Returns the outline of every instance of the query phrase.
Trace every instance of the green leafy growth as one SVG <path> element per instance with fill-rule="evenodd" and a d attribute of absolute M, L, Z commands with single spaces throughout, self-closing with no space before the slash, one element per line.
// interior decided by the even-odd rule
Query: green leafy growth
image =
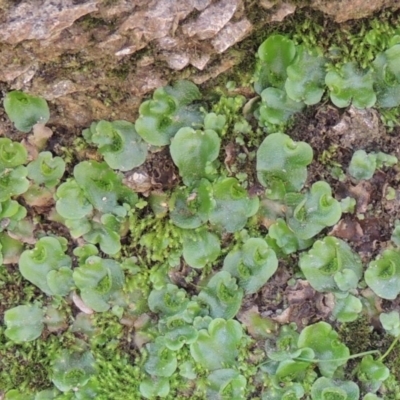
<path fill-rule="evenodd" d="M 78 184 L 75 179 L 69 179 L 58 187 L 55 195 L 56 203 L 56 209 L 60 216 L 68 220 L 80 220 L 85 217 L 92 213 L 93 207 L 92 205 L 86 197 L 84 192 Z"/>
<path fill-rule="evenodd" d="M 328 236 L 321 240 L 316 241 L 311 249 L 307 252 L 300 255 L 299 265 L 306 278 L 313 288 L 322 292 L 347 292 L 357 287 L 359 281 L 362 276 L 363 268 L 360 257 L 353 251 L 348 244 L 341 240 L 331 236 Z"/>
<path fill-rule="evenodd" d="M 55 295 L 64 296 L 68 295 L 71 290 L 74 286 L 72 278 L 72 269 L 68 266 L 63 266 L 56 270 L 52 269 L 47 275 L 47 283 L 51 290 Z"/>
<path fill-rule="evenodd" d="M 183 312 L 188 304 L 187 294 L 184 289 L 179 289 L 176 285 L 168 284 L 160 289 L 153 289 L 150 294 L 148 298 L 148 303 L 150 310 L 157 313 L 161 313 L 162 316 L 171 316 Z"/>
<path fill-rule="evenodd" d="M 242 95 L 238 95 L 231 93 L 221 95 L 217 102 L 212 105 L 212 109 L 213 113 L 209 113 L 205 116 L 204 123 L 205 129 L 214 129 L 222 138 L 233 128 L 235 132 L 239 132 L 243 133 L 251 131 L 251 128 L 243 115 L 245 111 L 243 107 L 247 99 Z M 252 99 L 252 104 L 256 103 L 256 99 Z"/>
<path fill-rule="evenodd" d="M 385 299 L 394 300 L 400 292 L 400 254 L 397 250 L 388 249 L 383 252 L 379 258 L 370 262 L 365 274 L 365 280 L 369 287 L 380 297 Z"/>
<path fill-rule="evenodd" d="M 88 219 L 87 218 L 83 218 L 81 219 L 76 219 L 66 220 L 64 221 L 65 225 L 69 230 L 69 232 L 72 238 L 76 239 L 90 232 L 92 226 Z"/>
<path fill-rule="evenodd" d="M 321 99 L 325 90 L 325 65 L 327 61 L 325 58 L 318 54 L 317 50 L 311 51 L 304 46 L 298 46 L 296 58 L 287 68 L 287 79 L 285 83 L 285 89 L 289 97 L 293 100 L 299 102 L 303 102 L 307 105 L 317 104 Z"/>
<path fill-rule="evenodd" d="M 0 203 L 8 200 L 12 197 L 25 193 L 29 187 L 29 182 L 26 178 L 28 172 L 26 167 L 20 166 L 10 169 L 0 170 Z"/>
<path fill-rule="evenodd" d="M 24 245 L 18 240 L 11 237 L 5 232 L 0 232 L 0 265 L 5 264 L 10 264 L 15 263 L 15 260 L 19 260 L 20 255 L 24 249 Z"/>
<path fill-rule="evenodd" d="M 262 370 L 266 372 L 270 375 L 275 376 L 281 381 L 290 376 L 291 380 L 304 379 L 304 372 L 312 364 L 315 355 L 312 349 L 308 348 L 299 349 L 297 344 L 299 336 L 297 332 L 294 324 L 282 326 L 277 337 L 267 339 L 265 343 L 265 350 L 268 357 L 267 361 L 263 363 Z"/>
<path fill-rule="evenodd" d="M 95 144 L 99 148 L 99 153 L 103 155 L 105 162 L 113 169 L 117 169 L 123 171 L 128 171 L 143 164 L 147 156 L 147 145 L 137 133 L 134 124 L 127 121 L 121 120 L 110 122 L 102 120 L 98 122 L 93 122 L 89 128 L 84 130 L 82 134 L 87 142 Z"/>
<path fill-rule="evenodd" d="M 332 312 L 332 316 L 338 321 L 343 323 L 347 322 L 351 322 L 356 320 L 361 312 L 363 307 L 361 300 L 357 297 L 351 294 L 345 293 L 347 294 L 336 294 L 335 299 L 335 306 Z M 346 279 L 346 274 L 343 274 L 342 279 Z"/>
<path fill-rule="evenodd" d="M 197 375 L 194 369 L 194 362 L 192 361 L 183 361 L 185 362 L 181 362 L 179 366 L 179 375 L 187 379 L 194 379 L 198 376 Z"/>
<path fill-rule="evenodd" d="M 11 232 L 17 229 L 20 221 L 24 219 L 27 214 L 27 210 L 16 201 L 14 200 L 7 200 L 0 203 L 0 221 L 4 221 L 0 226 L 0 232 L 6 230 Z"/>
<path fill-rule="evenodd" d="M 95 360 L 92 354 L 88 351 L 82 352 L 71 352 L 68 350 L 62 350 L 56 357 L 53 362 L 51 378 L 55 386 L 62 392 L 67 392 L 72 390 L 76 391 L 83 386 L 87 384 L 90 378 L 96 374 Z"/>
<path fill-rule="evenodd" d="M 319 181 L 313 184 L 309 192 L 305 195 L 297 195 L 291 196 L 291 194 L 286 195 L 285 201 L 289 209 L 289 213 L 287 221 L 288 225 L 295 233 L 298 238 L 305 240 L 309 239 L 313 237 L 326 227 L 335 225 L 339 220 L 341 216 L 341 207 L 339 202 L 332 197 L 332 193 L 329 184 L 323 181 Z"/>
<path fill-rule="evenodd" d="M 259 93 L 268 86 L 273 86 L 277 88 L 283 88 L 287 77 L 287 68 L 294 60 L 296 52 L 296 48 L 294 42 L 285 36 L 277 34 L 269 36 L 259 47 L 257 52 L 259 60 L 257 67 L 256 78 L 256 91 Z"/>
<path fill-rule="evenodd" d="M 383 398 L 376 395 L 377 394 L 371 393 L 367 393 L 363 398 L 363 400 L 383 400 Z"/>
<path fill-rule="evenodd" d="M 140 386 L 140 392 L 143 397 L 147 399 L 153 399 L 158 396 L 162 398 L 167 397 L 170 391 L 170 386 L 168 378 L 156 377 L 147 377 L 141 381 Z"/>
<path fill-rule="evenodd" d="M 167 215 L 169 208 L 168 200 L 170 196 L 165 192 L 153 191 L 150 195 L 147 202 L 154 214 L 155 218 L 161 219 Z M 138 205 L 142 208 L 141 203 L 145 206 L 146 202 L 143 200 L 141 200 Z"/>
<path fill-rule="evenodd" d="M 398 159 L 394 156 L 392 156 L 379 151 L 378 153 L 372 152 L 367 154 L 364 150 L 356 150 L 353 155 L 349 167 L 349 172 L 351 176 L 358 180 L 366 179 L 371 179 L 375 172 L 376 168 L 391 167 L 398 163 Z"/>
<path fill-rule="evenodd" d="M 41 152 L 35 160 L 29 163 L 27 167 L 28 171 L 28 177 L 34 181 L 38 184 L 43 184 L 47 187 L 53 187 L 58 184 L 65 171 L 65 164 L 64 160 L 60 157 L 53 157 L 51 152 L 45 151 L 47 152 Z"/>
<path fill-rule="evenodd" d="M 292 230 L 288 227 L 286 222 L 282 218 L 278 218 L 269 228 L 267 238 L 266 237 L 267 242 L 276 252 L 285 254 L 286 255 L 293 253 L 299 250 L 303 250 L 311 246 L 313 242 L 312 239 L 304 240 L 298 238 Z"/>
<path fill-rule="evenodd" d="M 203 329 L 199 331 L 199 335 L 197 341 L 190 345 L 190 351 L 194 360 L 207 370 L 212 371 L 233 366 L 238 355 L 238 349 L 243 333 L 240 323 L 234 320 L 226 320 L 219 318 L 215 318 L 210 322 L 208 329 Z"/>
<path fill-rule="evenodd" d="M 42 98 L 33 96 L 20 91 L 12 91 L 7 93 L 4 99 L 4 108 L 8 116 L 18 130 L 26 133 L 29 132 L 36 123 L 40 123 L 45 124 L 49 120 L 50 114 L 46 100 Z"/>
<path fill-rule="evenodd" d="M 211 112 L 212 113 L 207 113 L 205 117 L 204 118 L 204 130 L 212 130 L 222 135 L 225 129 L 227 121 L 227 117 L 224 115 L 222 115 Z M 229 112 L 229 109 L 225 111 Z"/>
<path fill-rule="evenodd" d="M 342 210 L 342 213 L 348 213 L 353 214 L 355 211 L 356 204 L 356 200 L 354 198 L 350 197 L 346 197 L 340 201 L 341 206 Z"/>
<path fill-rule="evenodd" d="M 382 361 L 374 360 L 373 355 L 365 355 L 362 359 L 357 369 L 357 376 L 361 383 L 362 381 L 363 390 L 371 392 L 376 392 L 381 387 L 382 383 L 388 378 L 390 374 L 390 370 L 384 365 Z"/>
<path fill-rule="evenodd" d="M 56 399 L 60 392 L 54 386 L 54 388 L 41 391 L 38 393 L 36 395 L 34 400 L 51 400 Z"/>
<path fill-rule="evenodd" d="M 194 268 L 202 268 L 216 260 L 221 253 L 220 241 L 217 235 L 208 231 L 205 227 L 195 231 L 186 231 L 183 235 L 183 256 L 187 264 Z"/>
<path fill-rule="evenodd" d="M 104 162 L 100 163 L 95 161 L 84 161 L 75 166 L 74 171 L 74 176 L 80 188 L 94 208 L 103 213 L 111 213 L 122 217 L 126 215 L 127 210 L 120 203 L 127 203 L 132 207 L 137 201 L 137 196 L 133 191 L 122 185 L 122 177 L 118 175 Z"/>
<path fill-rule="evenodd" d="M 211 318 L 222 318 L 229 319 L 234 317 L 239 310 L 243 296 L 243 289 L 238 287 L 236 279 L 227 271 L 219 271 L 211 278 L 206 287 L 203 288 L 198 295 L 199 299 L 209 306 Z"/>
<path fill-rule="evenodd" d="M 194 127 L 203 123 L 203 118 L 200 112 L 194 107 L 189 107 L 192 102 L 201 98 L 201 95 L 196 85 L 188 81 L 178 81 L 173 87 L 169 86 L 157 89 L 153 95 L 153 99 L 143 102 L 138 110 L 140 115 L 135 124 L 136 132 L 148 143 L 155 146 L 163 146 L 169 144 L 171 139 L 181 127 Z"/>
<path fill-rule="evenodd" d="M 226 257 L 223 264 L 223 270 L 228 271 L 230 274 L 238 279 L 239 286 L 243 288 L 246 294 L 252 294 L 257 292 L 269 279 L 275 272 L 278 266 L 278 260 L 274 251 L 268 245 L 265 240 L 258 238 L 250 238 L 238 249 L 232 250 Z"/>
<path fill-rule="evenodd" d="M 339 71 L 329 71 L 326 76 L 325 81 L 330 91 L 330 96 L 331 100 L 337 107 L 342 108 L 346 107 L 351 103 L 357 108 L 362 109 L 372 107 L 376 101 L 376 96 L 373 87 L 373 75 L 371 70 L 360 70 L 358 66 L 352 62 L 350 62 L 343 65 Z"/>
<path fill-rule="evenodd" d="M 119 233 L 120 227 L 119 221 L 111 214 L 104 214 L 101 218 L 101 223 L 93 222 L 90 225 L 90 231 L 83 233 L 83 238 L 88 242 L 94 244 L 99 244 L 101 250 L 105 253 L 109 255 L 115 255 L 120 251 L 121 247 L 120 237 Z"/>
<path fill-rule="evenodd" d="M 181 315 L 174 315 L 163 319 L 159 321 L 158 328 L 159 326 L 159 332 L 163 334 L 163 339 L 166 347 L 171 350 L 176 351 L 182 348 L 186 344 L 191 344 L 196 341 L 198 336 L 198 332 L 196 328 L 191 324 L 192 320 L 188 314 L 188 313 Z"/>
<path fill-rule="evenodd" d="M 184 187 L 178 188 L 173 192 L 169 201 L 170 218 L 173 224 L 184 229 L 195 229 L 207 222 L 209 214 L 213 208 L 212 195 L 212 187 L 210 182 L 204 179 L 203 178 L 197 186 L 192 189 Z"/>
<path fill-rule="evenodd" d="M 195 130 L 188 127 L 180 129 L 171 141 L 170 150 L 171 156 L 175 164 L 179 169 L 179 173 L 182 178 L 185 185 L 190 186 L 194 184 L 203 178 L 207 178 L 211 179 L 215 174 L 216 170 L 213 164 L 218 157 L 219 153 L 221 140 L 216 132 L 210 129 L 203 130 Z"/>
<path fill-rule="evenodd" d="M 315 355 L 313 350 L 309 348 L 305 348 L 303 349 L 298 349 L 290 353 L 280 355 L 281 357 L 277 359 L 277 366 L 275 374 L 278 379 L 283 380 L 289 377 L 293 379 L 294 378 L 301 380 L 304 376 L 305 371 L 307 370 L 313 361 Z M 270 358 L 275 359 L 271 356 L 270 354 Z"/>
<path fill-rule="evenodd" d="M 398 161 L 397 157 L 381 152 L 377 152 L 379 153 L 373 153 L 371 154 L 376 154 L 376 165 L 378 169 L 382 169 L 384 167 L 394 167 L 398 162 Z"/>
<path fill-rule="evenodd" d="M 97 247 L 91 244 L 85 244 L 85 245 L 77 247 L 74 248 L 73 253 L 77 258 L 78 260 L 79 266 L 80 266 L 84 265 L 87 259 L 91 256 L 97 255 L 98 251 Z"/>
<path fill-rule="evenodd" d="M 284 90 L 272 87 L 268 87 L 262 91 L 261 96 L 262 101 L 259 110 L 260 120 L 267 128 L 270 124 L 275 125 L 279 125 L 288 121 L 290 117 L 304 108 L 304 103 L 302 102 L 292 100 Z"/>
<path fill-rule="evenodd" d="M 269 387 L 266 391 L 261 400 L 293 400 L 302 399 L 305 393 L 303 386 L 299 383 L 290 382 L 283 387 Z"/>
<path fill-rule="evenodd" d="M 376 156 L 374 153 L 368 154 L 363 150 L 356 150 L 353 155 L 349 167 L 349 172 L 352 177 L 358 180 L 364 180 L 371 179 L 376 169 Z"/>
<path fill-rule="evenodd" d="M 17 142 L 14 142 L 7 138 L 0 138 L 0 169 L 10 168 L 14 168 L 26 163 L 28 157 L 26 148 L 21 144 Z"/>
<path fill-rule="evenodd" d="M 312 148 L 306 142 L 294 142 L 289 136 L 282 133 L 275 133 L 267 136 L 260 146 L 257 152 L 257 162 L 256 166 L 258 179 L 262 185 L 268 188 L 274 198 L 280 197 L 287 192 L 298 191 L 303 187 L 307 177 L 307 166 L 311 163 L 313 156 Z"/>
<path fill-rule="evenodd" d="M 63 241 L 53 237 L 42 237 L 36 244 L 33 250 L 25 250 L 21 255 L 19 261 L 19 268 L 23 277 L 38 287 L 49 296 L 54 295 L 67 295 L 63 281 L 58 282 L 56 276 L 61 277 L 65 277 L 67 273 L 66 270 L 71 268 L 71 258 L 65 252 Z M 58 274 L 55 273 L 60 270 Z"/>
<path fill-rule="evenodd" d="M 144 365 L 144 368 L 147 373 L 153 376 L 164 377 L 169 377 L 173 375 L 177 368 L 177 359 L 175 353 L 167 347 L 160 341 L 154 343 L 150 343 L 145 346 L 146 350 L 148 354 L 148 357 Z"/>
<path fill-rule="evenodd" d="M 381 107 L 388 108 L 397 107 L 400 103 L 400 44 L 395 44 L 395 45 L 378 54 L 373 62 L 374 74 L 374 85 L 377 95 L 377 104 Z"/>
<path fill-rule="evenodd" d="M 73 279 L 80 292 L 82 299 L 87 306 L 98 312 L 102 312 L 107 311 L 110 307 L 113 299 L 122 288 L 125 280 L 124 274 L 120 264 L 113 260 L 101 258 L 97 256 L 91 256 L 86 259 L 84 264 L 73 270 Z"/>
<path fill-rule="evenodd" d="M 35 340 L 40 336 L 44 327 L 43 321 L 44 317 L 44 311 L 36 305 L 21 305 L 6 311 L 4 315 L 4 321 L 7 327 L 4 333 L 8 338 L 17 343 Z"/>
<path fill-rule="evenodd" d="M 392 311 L 388 313 L 381 313 L 379 317 L 381 323 L 386 332 L 391 335 L 395 337 L 396 337 L 400 336 L 400 316 L 398 311 Z"/>
<path fill-rule="evenodd" d="M 312 400 L 358 400 L 360 395 L 360 390 L 356 383 L 349 381 L 345 381 L 329 379 L 325 377 L 321 377 L 316 380 L 313 385 L 311 389 L 311 396 Z"/>
<path fill-rule="evenodd" d="M 349 349 L 344 344 L 339 341 L 337 334 L 328 323 L 322 322 L 318 322 L 303 329 L 299 336 L 298 343 L 298 348 L 310 348 L 314 351 L 316 359 L 319 360 L 317 363 L 319 370 L 324 377 L 331 378 L 334 374 L 338 367 L 345 364 L 350 354 Z"/>
<path fill-rule="evenodd" d="M 207 378 L 207 397 L 217 400 L 224 400 L 229 398 L 231 400 L 240 400 L 245 398 L 245 392 L 247 383 L 246 378 L 234 369 L 220 369 L 212 372 Z"/>
<path fill-rule="evenodd" d="M 213 188 L 213 198 L 215 205 L 209 216 L 210 223 L 218 228 L 230 233 L 232 233 L 240 230 L 246 225 L 248 218 L 252 216 L 257 212 L 259 204 L 259 199 L 256 197 L 250 199 L 247 192 L 240 184 L 236 178 L 225 178 L 214 183 Z"/>
<path fill-rule="evenodd" d="M 25 393 L 20 394 L 22 393 L 19 390 L 13 389 L 9 391 L 8 391 L 5 396 L 5 400 L 37 400 L 32 396 L 34 395 L 29 395 Z"/>
<path fill-rule="evenodd" d="M 297 352 L 298 348 L 297 344 L 299 336 L 299 334 L 296 329 L 296 325 L 293 323 L 281 326 L 279 331 L 279 335 L 267 339 L 265 343 L 265 350 L 269 358 L 273 360 L 278 361 L 285 359 L 287 355 L 292 353 Z"/>

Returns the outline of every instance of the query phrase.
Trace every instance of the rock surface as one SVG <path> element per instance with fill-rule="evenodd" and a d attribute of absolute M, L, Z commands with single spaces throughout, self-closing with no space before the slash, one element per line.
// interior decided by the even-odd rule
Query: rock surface
<path fill-rule="evenodd" d="M 3 90 L 20 89 L 43 96 L 51 102 L 53 118 L 50 122 L 67 126 L 87 126 L 92 120 L 103 118 L 132 120 L 144 95 L 174 78 L 180 77 L 192 79 L 195 83 L 202 83 L 227 70 L 242 60 L 245 54 L 231 50 L 233 46 L 267 24 L 282 20 L 304 4 L 300 2 L 260 0 L 256 2 L 247 0 L 150 0 L 145 2 L 141 0 L 52 0 L 18 1 L 0 0 L 0 80 Z M 304 2 L 308 6 L 332 16 L 337 21 L 363 17 L 385 7 L 400 7 L 397 0 L 313 0 Z"/>
<path fill-rule="evenodd" d="M 382 9 L 390 7 L 400 8 L 400 5 L 398 1 L 388 0 L 343 0 L 337 1 L 315 0 L 312 5 L 315 9 L 320 11 L 333 17 L 334 20 L 339 23 L 353 19 L 358 19 L 366 17 Z"/>

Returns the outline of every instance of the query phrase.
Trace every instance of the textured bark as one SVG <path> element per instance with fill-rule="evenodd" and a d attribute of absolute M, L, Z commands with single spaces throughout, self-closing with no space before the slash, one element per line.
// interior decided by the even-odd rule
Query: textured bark
<path fill-rule="evenodd" d="M 77 126 L 87 126 L 93 119 L 132 119 L 144 95 L 156 88 L 165 84 L 172 78 L 188 78 L 199 84 L 224 72 L 242 60 L 245 55 L 238 52 L 231 52 L 231 48 L 256 30 L 274 21 L 281 21 L 304 4 L 298 1 L 294 4 L 288 1 L 214 0 L 56 0 L 16 1 L 0 0 L 0 80 L 3 84 L 3 89 L 20 89 L 43 96 L 53 104 L 52 122 L 70 127 Z M 332 16 L 338 22 L 367 16 L 380 9 L 400 7 L 397 0 L 313 0 L 306 5 Z M 251 22 L 249 15 L 259 12 L 261 16 L 257 25 Z"/>

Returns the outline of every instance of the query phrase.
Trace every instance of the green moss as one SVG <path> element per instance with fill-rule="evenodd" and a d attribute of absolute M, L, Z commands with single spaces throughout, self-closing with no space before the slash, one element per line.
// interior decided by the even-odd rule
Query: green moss
<path fill-rule="evenodd" d="M 169 218 L 157 218 L 151 213 L 141 218 L 137 215 L 132 215 L 130 219 L 131 241 L 129 245 L 130 251 L 141 259 L 150 262 L 163 262 L 168 261 L 172 264 L 178 253 L 180 255 L 182 244 L 182 230 L 173 224 Z"/>
<path fill-rule="evenodd" d="M 116 352 L 105 355 L 101 350 L 95 350 L 94 355 L 98 372 L 94 380 L 98 389 L 96 399 L 104 400 L 108 399 L 123 400 L 137 400 L 138 396 L 140 382 L 144 379 L 145 374 L 138 365 L 132 365 L 131 361 L 127 355 L 122 352 Z M 140 359 L 136 359 L 137 363 L 139 363 Z"/>
<path fill-rule="evenodd" d="M 14 307 L 32 302 L 32 301 L 41 302 L 45 295 L 35 286 L 31 284 L 23 278 L 18 269 L 14 266 L 5 265 L 0 267 L 0 316 L 7 310 Z"/>
<path fill-rule="evenodd" d="M 115 68 L 113 68 L 105 73 L 108 75 L 106 76 L 111 77 L 115 77 L 122 80 L 125 80 L 129 74 L 132 69 L 132 65 L 131 62 L 123 62 Z"/>
<path fill-rule="evenodd" d="M 377 333 L 373 331 L 369 320 L 366 316 L 362 316 L 356 320 L 352 322 L 346 323 L 341 325 L 338 331 L 339 339 L 349 347 L 351 354 L 356 354 L 371 350 L 378 348 L 377 345 L 380 345 L 381 339 Z"/>
<path fill-rule="evenodd" d="M 70 333 L 66 332 L 62 335 L 50 334 L 45 338 L 20 344 L 16 344 L 10 341 L 7 341 L 4 335 L 4 328 L 0 326 L 0 388 L 6 391 L 12 389 L 18 388 L 22 393 L 34 393 L 47 388 L 52 385 L 50 378 L 50 369 L 52 361 L 57 353 L 63 348 L 69 348 L 75 341 L 74 336 Z"/>

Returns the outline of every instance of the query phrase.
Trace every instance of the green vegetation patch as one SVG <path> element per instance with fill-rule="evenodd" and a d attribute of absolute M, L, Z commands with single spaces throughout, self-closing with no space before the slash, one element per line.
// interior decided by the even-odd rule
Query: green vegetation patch
<path fill-rule="evenodd" d="M 321 139 L 295 122 L 312 115 L 318 122 L 327 102 L 332 114 L 340 116 L 346 107 L 361 111 L 376 106 L 388 128 L 396 128 L 396 108 L 400 106 L 400 27 L 376 20 L 364 25 L 363 35 L 352 32 L 345 43 L 339 31 L 336 47 L 331 34 L 319 35 L 321 28 L 309 21 L 296 25 L 291 32 L 280 31 L 265 37 L 255 56 L 254 89 L 247 86 L 244 97 L 233 81 L 205 96 L 195 84 L 185 80 L 155 90 L 151 98 L 142 103 L 136 121 L 94 121 L 69 148 L 56 148 L 45 138 L 38 146 L 29 134 L 36 124 L 46 124 L 51 116 L 46 100 L 16 90 L 4 97 L 4 110 L 16 129 L 28 136 L 21 144 L 7 136 L 0 139 L 0 295 L 2 315 L 0 332 L 0 395 L 7 399 L 200 399 L 268 399 L 363 400 L 398 398 L 400 318 L 394 302 L 400 293 L 399 213 L 396 207 L 398 160 L 389 141 L 357 142 L 355 149 L 335 142 L 330 146 L 328 128 Z M 381 218 L 394 228 L 392 233 L 375 232 Z M 374 208 L 394 215 L 374 215 Z"/>

